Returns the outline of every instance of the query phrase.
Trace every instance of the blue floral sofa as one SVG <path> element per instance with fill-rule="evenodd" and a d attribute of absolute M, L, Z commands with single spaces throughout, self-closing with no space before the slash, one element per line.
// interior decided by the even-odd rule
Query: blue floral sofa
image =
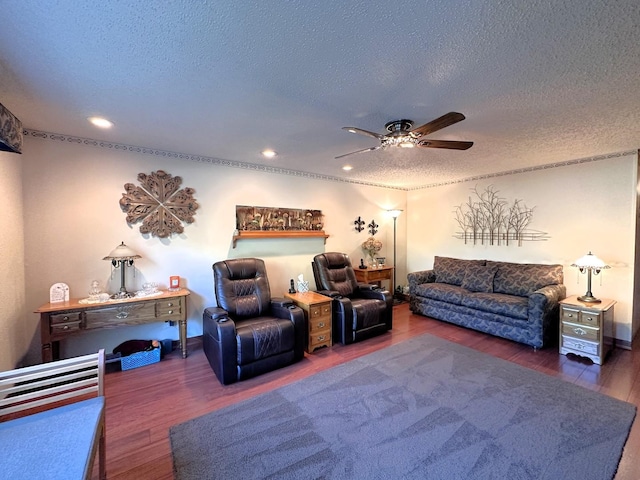
<path fill-rule="evenodd" d="M 558 332 L 559 301 L 566 297 L 566 288 L 563 284 L 563 265 L 523 264 L 485 260 L 469 260 L 435 256 L 433 270 L 408 273 L 411 312 L 420 314 L 519 342 L 538 348 L 557 340 Z"/>

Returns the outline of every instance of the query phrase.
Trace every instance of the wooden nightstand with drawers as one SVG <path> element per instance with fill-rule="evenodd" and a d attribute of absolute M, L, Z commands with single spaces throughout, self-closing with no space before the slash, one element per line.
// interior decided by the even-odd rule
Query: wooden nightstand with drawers
<path fill-rule="evenodd" d="M 588 303 L 577 300 L 577 296 L 572 296 L 560 301 L 560 353 L 565 355 L 571 353 L 589 358 L 598 365 L 602 365 L 606 356 L 614 345 L 613 331 L 614 327 L 614 305 L 616 301 L 602 298 L 600 303 Z"/>
<path fill-rule="evenodd" d="M 305 349 L 309 354 L 318 348 L 325 346 L 330 347 L 332 344 L 332 321 L 331 298 L 314 292 L 308 292 L 302 293 L 299 292 L 295 293 L 286 293 L 285 297 L 292 300 L 295 304 L 304 310 L 308 325 L 308 331 Z"/>

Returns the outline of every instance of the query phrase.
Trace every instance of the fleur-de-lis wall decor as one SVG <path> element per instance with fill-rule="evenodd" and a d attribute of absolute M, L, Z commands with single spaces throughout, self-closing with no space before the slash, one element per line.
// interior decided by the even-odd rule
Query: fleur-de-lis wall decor
<path fill-rule="evenodd" d="M 360 232 L 364 230 L 364 227 L 365 221 L 362 220 L 360 216 L 353 222 L 355 226 L 355 230 L 358 232 Z"/>
<path fill-rule="evenodd" d="M 373 236 L 379 231 L 377 230 L 379 226 L 380 225 L 376 224 L 374 219 L 373 218 L 371 222 L 368 226 L 369 230 L 369 233 Z"/>

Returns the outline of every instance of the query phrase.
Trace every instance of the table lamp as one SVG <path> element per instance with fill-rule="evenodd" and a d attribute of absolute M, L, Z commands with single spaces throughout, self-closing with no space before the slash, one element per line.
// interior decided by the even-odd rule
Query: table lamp
<path fill-rule="evenodd" d="M 109 253 L 109 255 L 104 257 L 103 260 L 109 260 L 114 268 L 121 268 L 121 286 L 119 292 L 113 295 L 112 298 L 127 298 L 132 295 L 126 290 L 125 283 L 125 266 L 133 266 L 135 259 L 143 258 L 137 254 L 122 242 L 122 243 Z"/>
<path fill-rule="evenodd" d="M 579 268 L 580 273 L 587 273 L 587 291 L 584 295 L 577 298 L 580 301 L 590 303 L 600 303 L 601 300 L 593 296 L 591 289 L 592 274 L 597 275 L 602 271 L 600 270 L 611 268 L 596 256 L 590 252 L 586 255 L 585 255 L 574 262 L 571 266 Z"/>

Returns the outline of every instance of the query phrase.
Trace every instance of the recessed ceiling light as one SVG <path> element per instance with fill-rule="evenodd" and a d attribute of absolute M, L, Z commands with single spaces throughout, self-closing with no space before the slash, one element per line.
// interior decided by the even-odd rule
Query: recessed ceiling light
<path fill-rule="evenodd" d="M 345 171 L 349 171 L 352 170 L 353 167 L 350 165 L 345 165 L 341 168 Z"/>
<path fill-rule="evenodd" d="M 277 154 L 276 152 L 270 149 L 266 149 L 261 152 L 264 157 L 268 158 L 272 158 L 276 156 Z"/>
<path fill-rule="evenodd" d="M 89 117 L 88 119 L 93 125 L 98 127 L 101 128 L 110 128 L 114 125 L 113 124 L 112 122 L 104 118 L 100 117 Z"/>

